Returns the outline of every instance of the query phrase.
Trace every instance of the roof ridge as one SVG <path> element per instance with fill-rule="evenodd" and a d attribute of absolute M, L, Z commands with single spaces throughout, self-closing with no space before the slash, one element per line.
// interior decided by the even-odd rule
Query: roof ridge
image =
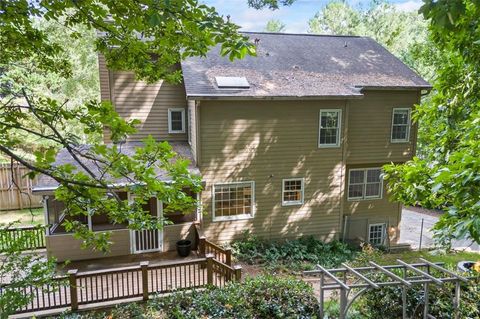
<path fill-rule="evenodd" d="M 240 33 L 247 34 L 257 34 L 278 35 L 284 35 L 299 36 L 303 36 L 324 37 L 337 37 L 356 38 L 370 38 L 366 36 L 350 35 L 344 35 L 324 34 L 303 33 L 296 33 L 276 32 L 255 31 L 240 31 Z"/>

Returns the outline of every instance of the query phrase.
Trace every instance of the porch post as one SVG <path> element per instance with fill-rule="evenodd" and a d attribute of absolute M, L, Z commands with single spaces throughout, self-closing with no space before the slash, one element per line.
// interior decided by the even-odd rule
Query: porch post
<path fill-rule="evenodd" d="M 142 276 L 142 292 L 143 300 L 146 301 L 149 299 L 148 288 L 148 271 L 149 261 L 142 261 L 140 264 Z"/>
<path fill-rule="evenodd" d="M 232 258 L 231 259 L 232 255 L 232 251 L 231 248 L 226 248 L 225 251 L 226 259 L 225 261 L 226 265 L 231 266 L 232 264 L 232 260 L 231 262 Z"/>
<path fill-rule="evenodd" d="M 240 282 L 241 281 L 242 273 L 242 267 L 240 265 L 236 265 L 232 268 L 234 268 L 235 280 L 236 282 Z"/>
<path fill-rule="evenodd" d="M 71 302 L 71 310 L 74 311 L 78 310 L 78 298 L 77 289 L 76 276 L 78 271 L 77 269 L 73 269 L 68 271 L 69 279 L 70 296 Z"/>
<path fill-rule="evenodd" d="M 214 255 L 212 254 L 208 254 L 206 257 L 207 278 L 207 284 L 209 285 L 213 285 L 213 261 Z"/>

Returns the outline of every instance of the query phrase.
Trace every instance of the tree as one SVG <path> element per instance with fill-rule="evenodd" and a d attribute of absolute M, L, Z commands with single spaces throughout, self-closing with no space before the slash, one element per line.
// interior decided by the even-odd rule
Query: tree
<path fill-rule="evenodd" d="M 441 53 L 443 60 L 442 68 L 438 69 L 431 98 L 419 106 L 415 116 L 416 121 L 421 121 L 428 139 L 427 150 L 423 159 L 416 158 L 404 164 L 386 166 L 385 171 L 389 189 L 395 199 L 407 204 L 418 204 L 428 208 L 438 208 L 446 211 L 434 228 L 438 239 L 443 243 L 448 243 L 453 238 L 463 238 L 467 236 L 480 243 L 480 81 L 480 30 L 478 26 L 480 19 L 480 2 L 476 0 L 452 1 L 442 0 L 436 1 L 426 0 L 420 11 L 429 22 L 429 39 Z"/>
<path fill-rule="evenodd" d="M 279 9 L 280 6 L 289 6 L 293 4 L 296 0 L 248 0 L 248 5 L 253 8 L 258 9 L 256 10 L 267 8 L 274 10 Z"/>
<path fill-rule="evenodd" d="M 221 53 L 232 59 L 255 54 L 255 45 L 238 32 L 239 27 L 215 12 L 214 8 L 199 4 L 196 0 L 87 1 L 69 1 L 57 0 L 47 1 L 12 0 L 0 2 L 0 69 L 2 73 L 0 84 L 0 153 L 14 161 L 19 162 L 31 169 L 30 178 L 42 173 L 60 184 L 54 196 L 66 204 L 65 214 L 69 216 L 92 214 L 106 214 L 112 223 L 127 223 L 131 229 L 157 229 L 163 226 L 162 222 L 153 220 L 141 207 L 151 196 L 168 203 L 171 210 L 187 210 L 197 206 L 196 200 L 186 194 L 186 188 L 197 193 L 201 188 L 200 178 L 188 172 L 188 161 L 177 157 L 168 143 L 146 138 L 130 157 L 121 152 L 123 141 L 135 131 L 136 120 L 127 121 L 119 117 L 110 103 L 66 97 L 53 90 L 57 83 L 60 87 L 75 80 L 75 70 L 69 54 L 70 42 L 60 41 L 50 31 L 48 24 L 63 26 L 72 42 L 84 40 L 84 31 L 91 35 L 98 31 L 100 36 L 94 40 L 94 50 L 104 55 L 109 68 L 116 70 L 131 70 L 140 79 L 152 82 L 162 79 L 174 83 L 182 78 L 177 66 L 181 60 L 190 56 L 203 56 L 214 45 L 221 44 Z M 65 221 L 64 226 L 84 242 L 85 246 L 102 251 L 109 250 L 109 232 L 93 233 L 83 224 L 73 221 Z M 2 317 L 25 304 L 29 300 L 10 297 L 1 293 Z M 118 179 L 123 180 L 128 191 L 136 195 L 133 203 L 121 200 L 116 194 Z M 59 149 L 65 149 L 76 164 L 55 165 L 55 158 Z M 99 138 L 91 138 L 88 146 L 82 145 L 84 137 L 101 136 L 105 128 L 109 130 L 113 145 L 104 145 Z M 25 139 L 40 141 L 46 146 L 42 150 L 21 149 Z M 14 249 L 7 254 L 12 257 L 9 267 L 19 269 L 25 268 L 25 262 L 15 257 L 19 250 Z M 26 283 L 45 280 L 49 268 L 45 267 L 32 274 Z M 157 170 L 161 170 L 173 180 L 168 183 L 157 180 Z M 39 90 L 34 81 L 46 86 L 44 90 Z"/>
<path fill-rule="evenodd" d="M 265 26 L 265 31 L 270 32 L 284 32 L 286 27 L 285 23 L 282 22 L 282 21 L 274 19 L 268 21 L 266 27 Z"/>
<path fill-rule="evenodd" d="M 397 10 L 392 4 L 381 2 L 373 2 L 371 6 L 365 10 L 355 8 L 344 2 L 334 1 L 329 3 L 311 19 L 309 21 L 309 32 L 326 34 L 367 36 L 372 38 L 387 48 L 387 49 L 420 74 L 430 79 L 433 73 L 433 69 L 428 62 L 431 57 L 427 57 L 424 53 L 427 47 L 427 27 L 425 21 L 415 12 L 405 12 Z"/>

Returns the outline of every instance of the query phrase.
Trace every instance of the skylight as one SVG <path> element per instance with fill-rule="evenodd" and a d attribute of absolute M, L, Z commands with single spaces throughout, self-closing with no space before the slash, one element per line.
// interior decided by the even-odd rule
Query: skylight
<path fill-rule="evenodd" d="M 239 89 L 249 89 L 250 85 L 245 77 L 227 77 L 217 76 L 215 78 L 218 88 Z"/>

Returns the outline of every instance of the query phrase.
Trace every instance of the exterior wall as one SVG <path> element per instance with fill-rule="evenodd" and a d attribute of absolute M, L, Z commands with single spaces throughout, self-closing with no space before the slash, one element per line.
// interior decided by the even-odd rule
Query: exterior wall
<path fill-rule="evenodd" d="M 415 152 L 416 136 L 416 128 L 411 129 L 410 140 L 408 143 L 391 143 L 391 129 L 393 108 L 406 107 L 413 109 L 414 104 L 419 103 L 420 95 L 414 91 L 367 91 L 363 99 L 349 101 L 348 118 L 348 140 L 347 163 L 350 164 L 373 163 L 404 162 L 412 158 Z"/>
<path fill-rule="evenodd" d="M 103 56 L 99 56 L 99 61 L 100 83 L 102 95 L 102 100 L 111 100 L 120 116 L 126 119 L 139 119 L 142 123 L 137 126 L 138 132 L 130 137 L 128 141 L 139 141 L 151 134 L 156 140 L 181 141 L 187 141 L 187 133 L 182 133 L 168 134 L 168 108 L 187 108 L 185 89 L 183 83 L 176 85 L 170 84 L 162 81 L 152 84 L 136 80 L 134 74 L 131 72 L 111 71 L 107 70 Z M 104 141 L 109 142 L 109 133 L 105 132 Z M 188 124 L 186 120 L 184 125 Z"/>
<path fill-rule="evenodd" d="M 163 230 L 163 236 L 164 240 L 163 245 L 163 251 L 172 251 L 176 250 L 176 242 L 180 240 L 186 239 L 191 240 L 193 244 L 195 240 L 195 230 L 194 223 L 187 223 L 183 224 L 165 226 Z"/>
<path fill-rule="evenodd" d="M 318 148 L 319 109 L 324 108 L 345 108 L 345 101 L 246 101 L 240 102 L 228 101 L 203 101 L 199 107 L 200 119 L 200 169 L 206 185 L 202 197 L 202 206 L 204 210 L 203 228 L 207 238 L 222 242 L 240 237 L 244 231 L 248 230 L 259 236 L 274 239 L 312 235 L 327 240 L 337 237 L 340 231 L 342 185 L 344 166 L 342 162 L 343 148 Z M 212 184 L 239 181 L 255 181 L 255 215 L 253 219 L 216 222 L 212 222 Z M 282 178 L 301 177 L 305 178 L 304 204 L 300 206 L 281 206 Z"/>
<path fill-rule="evenodd" d="M 129 230 L 112 230 L 111 240 L 113 243 L 110 247 L 110 252 L 105 254 L 101 252 L 81 248 L 82 241 L 74 238 L 72 234 L 63 234 L 46 236 L 46 246 L 48 255 L 56 258 L 59 263 L 66 260 L 82 260 L 118 256 L 126 255 L 130 254 L 130 241 Z"/>
<path fill-rule="evenodd" d="M 398 227 L 400 222 L 401 212 L 401 203 L 391 201 L 388 195 L 385 182 L 383 184 L 382 199 L 348 200 L 348 170 L 352 168 L 357 168 L 380 167 L 383 163 L 381 165 L 375 164 L 367 164 L 347 165 L 344 202 L 344 226 L 346 233 L 346 239 L 354 241 L 367 241 L 368 232 L 367 228 L 369 224 L 384 223 L 388 224 L 389 241 L 390 245 L 395 245 L 400 237 L 400 231 Z"/>
<path fill-rule="evenodd" d="M 347 169 L 380 166 L 390 162 L 403 162 L 411 158 L 415 152 L 416 126 L 411 129 L 410 141 L 406 143 L 390 143 L 393 107 L 410 107 L 419 102 L 420 95 L 414 91 L 368 91 L 362 100 L 338 101 L 202 101 L 198 108 L 199 126 L 199 167 L 206 185 L 202 197 L 204 231 L 207 238 L 221 242 L 230 241 L 241 236 L 246 229 L 261 237 L 274 239 L 312 235 L 324 239 L 339 238 L 344 229 L 344 215 L 350 221 L 358 221 L 362 223 L 375 223 L 384 222 L 389 225 L 390 243 L 395 244 L 399 237 L 400 204 L 390 202 L 384 188 L 382 199 L 355 201 L 347 201 Z M 212 222 L 212 184 L 241 181 L 255 181 L 255 215 L 252 219 Z M 342 108 L 342 142 L 339 148 L 318 148 L 319 110 L 332 108 Z M 282 178 L 305 177 L 304 205 L 282 207 L 281 203 L 282 189 Z M 353 225 L 348 231 L 355 233 L 354 227 L 360 227 L 359 232 L 366 234 L 366 228 Z"/>
<path fill-rule="evenodd" d="M 102 101 L 109 101 L 111 100 L 110 93 L 110 73 L 107 68 L 105 59 L 103 55 L 99 54 L 98 56 L 99 72 L 100 92 Z"/>

